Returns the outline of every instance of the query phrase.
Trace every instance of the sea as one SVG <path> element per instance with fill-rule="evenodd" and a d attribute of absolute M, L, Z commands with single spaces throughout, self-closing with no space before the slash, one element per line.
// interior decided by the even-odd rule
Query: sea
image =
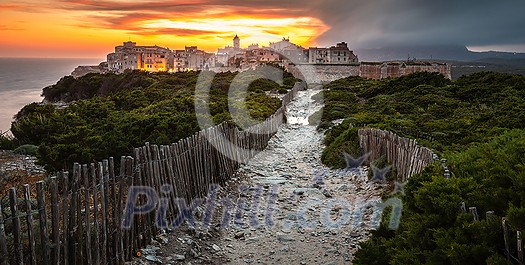
<path fill-rule="evenodd" d="M 23 107 L 28 104 L 35 102 L 41 102 L 43 98 L 41 96 L 43 88 L 57 83 L 61 77 L 68 75 L 79 65 L 97 65 L 105 59 L 98 58 L 86 58 L 79 59 L 65 58 L 0 58 L 0 133 L 5 132 L 9 130 L 15 114 Z"/>

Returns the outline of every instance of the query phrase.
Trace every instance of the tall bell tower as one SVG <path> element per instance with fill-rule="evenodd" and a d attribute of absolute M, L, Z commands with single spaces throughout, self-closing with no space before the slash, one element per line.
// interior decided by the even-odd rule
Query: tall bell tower
<path fill-rule="evenodd" d="M 237 33 L 233 40 L 233 43 L 234 49 L 239 50 L 240 48 L 240 39 L 237 35 Z"/>

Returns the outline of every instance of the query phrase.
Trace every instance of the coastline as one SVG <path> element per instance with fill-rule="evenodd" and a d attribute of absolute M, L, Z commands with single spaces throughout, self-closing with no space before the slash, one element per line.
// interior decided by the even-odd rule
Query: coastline
<path fill-rule="evenodd" d="M 10 130 L 11 124 L 14 115 L 26 105 L 35 102 L 42 102 L 43 98 L 41 94 L 44 87 L 55 84 L 64 76 L 71 75 L 75 68 L 81 65 L 91 65 L 100 63 L 103 59 L 95 58 L 0 58 L 0 99 L 4 100 L 0 106 L 0 131 L 4 132 Z"/>

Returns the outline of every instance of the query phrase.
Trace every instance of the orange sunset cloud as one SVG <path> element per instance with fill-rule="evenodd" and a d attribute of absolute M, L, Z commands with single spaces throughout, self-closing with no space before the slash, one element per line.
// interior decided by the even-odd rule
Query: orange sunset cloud
<path fill-rule="evenodd" d="M 190 45 L 198 45 L 200 49 L 214 52 L 217 48 L 231 43 L 231 37 L 238 33 L 242 40 L 241 46 L 246 46 L 252 43 L 267 45 L 268 41 L 275 41 L 289 36 L 295 43 L 306 46 L 315 44 L 315 38 L 330 29 L 320 19 L 308 15 L 304 5 L 289 3 L 287 7 L 277 2 L 248 1 L 239 3 L 234 1 L 197 1 L 193 0 L 179 1 L 122 1 L 116 0 L 102 1 L 82 0 L 64 1 L 57 0 L 37 1 L 31 0 L 19 2 L 9 1 L 0 4 L 1 13 L 0 30 L 4 38 L 0 44 L 0 57 L 103 57 L 117 45 L 129 39 L 145 45 L 157 45 L 174 49 Z"/>

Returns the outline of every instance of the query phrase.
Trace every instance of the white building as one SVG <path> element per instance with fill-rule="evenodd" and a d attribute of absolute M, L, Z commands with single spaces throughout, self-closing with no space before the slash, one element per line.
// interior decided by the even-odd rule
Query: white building
<path fill-rule="evenodd" d="M 216 55 L 216 63 L 220 66 L 230 66 L 232 59 L 237 57 L 244 52 L 240 47 L 240 39 L 237 34 L 233 39 L 233 46 L 226 46 L 223 48 L 219 48 Z M 249 46 L 253 48 L 253 44 Z"/>

